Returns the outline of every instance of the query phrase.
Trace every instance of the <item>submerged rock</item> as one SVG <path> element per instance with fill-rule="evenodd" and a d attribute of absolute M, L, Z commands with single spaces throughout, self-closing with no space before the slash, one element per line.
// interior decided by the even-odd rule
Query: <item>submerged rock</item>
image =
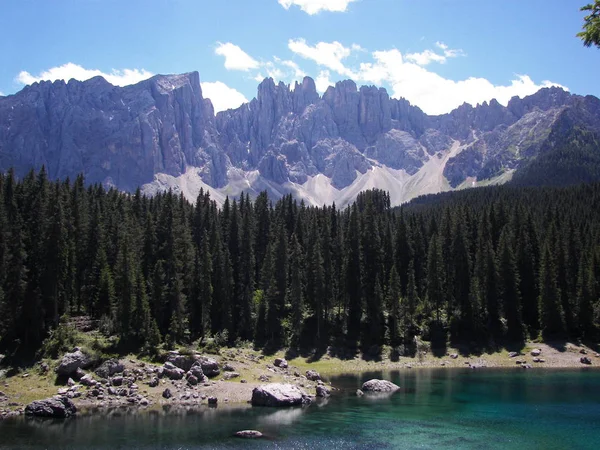
<path fill-rule="evenodd" d="M 401 388 L 395 384 L 391 382 L 386 380 L 373 379 L 366 382 L 362 384 L 362 392 L 395 392 Z"/>
<path fill-rule="evenodd" d="M 323 385 L 318 385 L 316 388 L 316 396 L 319 397 L 326 398 L 330 397 L 331 393 L 330 389 Z"/>
<path fill-rule="evenodd" d="M 310 403 L 311 401 L 310 397 L 303 391 L 295 385 L 288 384 L 274 383 L 275 384 L 263 385 L 253 389 L 251 402 L 253 406 L 266 406 L 270 407 L 289 406 L 295 406 Z"/>
<path fill-rule="evenodd" d="M 244 431 L 239 431 L 234 434 L 235 437 L 242 438 L 251 439 L 262 438 L 263 436 L 264 435 L 260 432 L 255 430 L 242 430 Z"/>
<path fill-rule="evenodd" d="M 54 396 L 54 397 L 42 400 L 35 401 L 26 406 L 25 411 L 25 415 L 40 417 L 67 418 L 75 415 L 77 410 L 74 404 L 68 398 L 61 396 Z"/>

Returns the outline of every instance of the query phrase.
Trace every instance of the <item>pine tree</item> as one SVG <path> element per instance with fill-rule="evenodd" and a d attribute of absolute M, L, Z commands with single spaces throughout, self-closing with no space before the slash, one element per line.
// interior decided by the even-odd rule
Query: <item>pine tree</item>
<path fill-rule="evenodd" d="M 442 252 L 440 239 L 436 233 L 431 237 L 429 247 L 427 261 L 427 312 L 433 315 L 436 322 L 441 323 L 442 318 L 441 313 L 444 308 L 444 303 L 445 295 L 443 290 L 444 282 Z"/>
<path fill-rule="evenodd" d="M 579 271 L 577 279 L 577 321 L 581 335 L 584 339 L 593 339 L 596 335 L 596 329 L 594 323 L 594 303 L 597 299 L 596 281 L 592 263 L 593 259 L 588 251 L 582 254 L 579 266 Z"/>
<path fill-rule="evenodd" d="M 503 307 L 507 328 L 507 337 L 510 342 L 522 342 L 524 338 L 524 328 L 521 313 L 521 298 L 519 290 L 519 276 L 513 250 L 514 245 L 512 236 L 506 225 L 500 236 L 498 255 L 499 281 L 499 298 Z"/>
<path fill-rule="evenodd" d="M 394 347 L 399 345 L 401 341 L 400 336 L 400 323 L 402 319 L 400 306 L 401 300 L 400 292 L 401 292 L 400 280 L 395 265 L 393 265 L 390 274 L 386 298 L 386 304 L 388 312 L 388 318 L 389 340 L 390 345 Z M 404 318 L 407 315 L 405 311 Z"/>
<path fill-rule="evenodd" d="M 351 208 L 348 227 L 346 234 L 345 250 L 346 258 L 344 264 L 344 269 L 345 285 L 347 301 L 347 332 L 348 345 L 352 347 L 356 346 L 361 331 L 362 311 L 362 285 L 361 281 L 362 267 L 360 237 L 360 232 L 357 206 L 353 205 Z"/>
<path fill-rule="evenodd" d="M 544 246 L 540 266 L 540 284 L 539 307 L 540 325 L 545 338 L 564 334 L 565 329 L 564 319 L 560 297 L 560 293 L 557 280 L 556 260 L 552 250 L 552 245 L 550 239 L 556 234 L 551 232 L 547 241 Z"/>
<path fill-rule="evenodd" d="M 290 247 L 290 258 L 289 262 L 290 268 L 290 285 L 287 292 L 286 305 L 289 305 L 290 313 L 289 321 L 290 325 L 290 337 L 289 342 L 291 348 L 297 348 L 300 343 L 300 338 L 302 331 L 303 324 L 304 302 L 305 265 L 303 252 L 299 242 L 295 233 L 292 236 Z"/>

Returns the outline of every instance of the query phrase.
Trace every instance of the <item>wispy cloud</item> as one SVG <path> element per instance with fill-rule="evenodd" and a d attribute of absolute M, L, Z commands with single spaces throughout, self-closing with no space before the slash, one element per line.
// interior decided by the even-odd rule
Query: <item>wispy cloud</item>
<path fill-rule="evenodd" d="M 278 0 L 279 4 L 287 10 L 293 5 L 298 6 L 301 10 L 310 15 L 318 14 L 322 11 L 337 12 L 345 12 L 348 8 L 349 4 L 358 0 Z"/>

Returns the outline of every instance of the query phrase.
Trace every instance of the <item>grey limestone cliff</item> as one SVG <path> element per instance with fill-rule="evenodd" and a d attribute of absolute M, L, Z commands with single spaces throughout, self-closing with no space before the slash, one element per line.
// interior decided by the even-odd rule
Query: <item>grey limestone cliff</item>
<path fill-rule="evenodd" d="M 391 99 L 385 89 L 369 86 L 358 87 L 352 80 L 338 82 L 320 96 L 312 79 L 307 77 L 291 86 L 266 79 L 258 86 L 256 98 L 238 108 L 215 114 L 210 100 L 203 97 L 198 72 L 179 75 L 156 76 L 135 85 L 117 88 L 98 76 L 82 83 L 76 80 L 34 83 L 16 94 L 0 98 L 0 171 L 13 166 L 19 176 L 45 165 L 51 178 L 74 177 L 82 172 L 88 181 L 131 191 L 154 180 L 159 173 L 176 178 L 192 168 L 204 184 L 217 190 L 227 187 L 234 173 L 237 178 L 253 173 L 256 186 L 303 185 L 318 175 L 324 176 L 335 191 L 343 191 L 369 172 L 383 168 L 404 173 L 403 177 L 415 176 L 433 159 L 452 188 L 467 180 L 492 178 L 508 171 L 518 169 L 523 162 L 535 157 L 558 126 L 567 129 L 578 126 L 600 130 L 600 102 L 597 98 L 576 96 L 557 88 L 548 88 L 526 98 L 513 98 L 505 108 L 494 100 L 475 107 L 466 104 L 447 114 L 430 117 L 404 99 Z M 429 189 L 443 188 L 443 184 L 426 183 Z"/>

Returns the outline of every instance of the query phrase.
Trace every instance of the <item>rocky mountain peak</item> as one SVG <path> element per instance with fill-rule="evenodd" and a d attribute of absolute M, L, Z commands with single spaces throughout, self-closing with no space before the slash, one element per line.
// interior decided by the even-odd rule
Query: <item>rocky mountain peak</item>
<path fill-rule="evenodd" d="M 210 188 L 215 195 L 225 192 L 234 196 L 243 191 L 268 189 L 274 197 L 290 191 L 320 204 L 326 201 L 350 201 L 363 186 L 380 187 L 393 192 L 396 203 L 416 194 L 445 189 L 444 179 L 456 187 L 469 178 L 490 178 L 518 167 L 521 161 L 535 156 L 553 128 L 582 126 L 600 129 L 600 99 L 575 96 L 559 88 L 546 88 L 529 97 L 512 99 L 506 108 L 495 99 L 476 106 L 465 104 L 448 114 L 429 116 L 405 99 L 392 99 L 385 89 L 374 86 L 357 87 L 353 80 L 339 81 L 319 97 L 313 78 L 307 77 L 291 86 L 268 78 L 259 84 L 256 98 L 236 109 L 220 112 L 215 116 L 211 101 L 203 97 L 198 71 L 177 75 L 157 75 L 136 85 L 116 87 L 99 76 L 83 82 L 73 80 L 35 83 L 16 94 L 0 99 L 0 170 L 15 167 L 19 175 L 45 164 L 51 178 L 73 177 L 82 172 L 88 181 L 132 191 L 141 185 L 166 186 L 154 179 L 171 180 L 167 186 L 188 191 L 192 201 L 197 194 L 192 185 Z"/>

